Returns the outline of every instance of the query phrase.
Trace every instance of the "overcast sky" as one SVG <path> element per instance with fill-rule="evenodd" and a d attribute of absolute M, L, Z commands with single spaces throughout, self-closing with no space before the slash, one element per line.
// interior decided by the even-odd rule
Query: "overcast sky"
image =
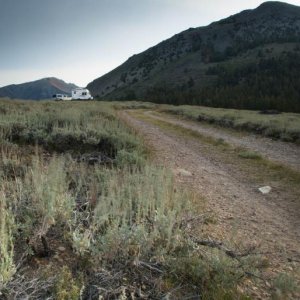
<path fill-rule="evenodd" d="M 84 87 L 92 80 L 101 76 L 124 62 L 127 58 L 144 50 L 188 28 L 202 26 L 249 8 L 254 8 L 265 1 L 259 0 L 0 0 L 0 87 L 10 84 L 30 81 L 53 76 Z M 288 3 L 300 5 L 300 0 L 287 0 Z"/>

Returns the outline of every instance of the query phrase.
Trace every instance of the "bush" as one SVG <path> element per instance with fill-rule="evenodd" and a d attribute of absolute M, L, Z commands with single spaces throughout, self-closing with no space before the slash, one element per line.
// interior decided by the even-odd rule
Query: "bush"
<path fill-rule="evenodd" d="M 14 244 L 13 231 L 15 226 L 14 221 L 14 217 L 11 210 L 8 206 L 7 200 L 5 194 L 2 189 L 0 192 L 0 290 L 10 281 L 16 270 L 14 262 Z"/>
<path fill-rule="evenodd" d="M 294 292 L 299 291 L 299 288 L 294 278 L 284 273 L 280 273 L 275 279 L 273 283 L 273 290 L 274 288 L 273 297 L 275 299 L 288 299 L 288 295 L 289 297 Z"/>
<path fill-rule="evenodd" d="M 80 299 L 81 284 L 80 284 L 78 280 L 74 280 L 74 279 L 69 269 L 65 266 L 64 266 L 58 274 L 59 274 L 55 286 L 55 293 L 56 299 L 61 300 L 76 300 Z"/>

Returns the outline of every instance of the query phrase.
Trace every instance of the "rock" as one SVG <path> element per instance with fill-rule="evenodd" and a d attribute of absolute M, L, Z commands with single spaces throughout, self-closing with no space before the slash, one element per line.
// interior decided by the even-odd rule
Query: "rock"
<path fill-rule="evenodd" d="M 177 170 L 177 174 L 181 176 L 188 177 L 192 176 L 193 174 L 190 172 L 184 169 L 182 169 L 178 168 Z"/>
<path fill-rule="evenodd" d="M 59 249 L 58 250 L 62 252 L 66 250 L 66 248 L 62 246 L 61 246 L 57 248 Z"/>
<path fill-rule="evenodd" d="M 263 186 L 265 187 L 261 187 L 258 189 L 262 194 L 266 194 L 271 193 L 269 192 L 273 189 L 269 186 Z"/>

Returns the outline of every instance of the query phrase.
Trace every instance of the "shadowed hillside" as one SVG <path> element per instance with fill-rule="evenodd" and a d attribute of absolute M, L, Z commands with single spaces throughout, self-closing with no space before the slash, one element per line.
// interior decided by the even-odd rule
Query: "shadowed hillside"
<path fill-rule="evenodd" d="M 206 105 L 210 106 L 255 109 L 276 109 L 284 111 L 300 112 L 300 70 L 299 66 L 300 56 L 300 7 L 278 2 L 267 2 L 252 10 L 247 10 L 204 27 L 192 28 L 182 32 L 140 54 L 132 56 L 123 64 L 107 74 L 91 82 L 88 86 L 94 96 L 101 98 L 125 100 L 139 99 L 161 103 Z"/>

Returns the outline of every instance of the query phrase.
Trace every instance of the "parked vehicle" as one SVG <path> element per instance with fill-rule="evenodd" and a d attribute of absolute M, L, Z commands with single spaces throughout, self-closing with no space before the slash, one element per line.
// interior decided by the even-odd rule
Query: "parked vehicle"
<path fill-rule="evenodd" d="M 92 95 L 91 95 L 89 90 L 85 88 L 77 88 L 72 90 L 72 100 L 91 100 L 93 99 Z"/>
<path fill-rule="evenodd" d="M 52 98 L 56 98 L 54 99 L 58 101 L 61 100 L 72 100 L 72 97 L 69 96 L 64 94 L 56 94 L 52 96 L 54 97 Z"/>

